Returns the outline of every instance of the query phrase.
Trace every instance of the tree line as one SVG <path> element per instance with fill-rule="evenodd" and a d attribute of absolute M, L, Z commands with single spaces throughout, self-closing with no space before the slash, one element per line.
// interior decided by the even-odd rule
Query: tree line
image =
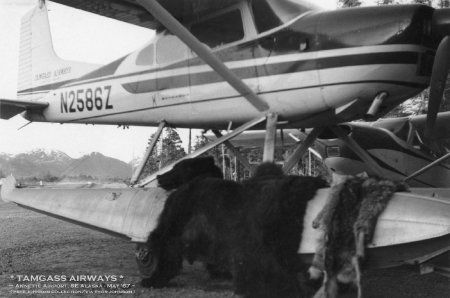
<path fill-rule="evenodd" d="M 145 177 L 174 162 L 187 155 L 186 151 L 182 146 L 182 141 L 177 131 L 172 128 L 166 128 L 164 132 L 151 154 L 145 165 L 141 177 Z M 235 157 L 233 152 L 223 145 L 218 145 L 201 156 L 212 156 L 215 160 L 215 164 L 220 167 L 225 179 L 236 180 L 236 181 L 248 178 L 251 174 Z M 318 158 L 312 157 L 305 155 L 304 159 L 292 170 L 292 174 L 309 175 L 326 175 L 327 171 Z M 241 154 L 248 160 L 250 164 L 256 165 L 262 162 L 263 153 L 261 148 L 237 148 Z M 294 148 L 283 146 L 278 146 L 275 152 L 275 161 L 282 162 L 291 154 Z M 203 135 L 196 135 L 191 150 L 192 151 L 199 149 L 206 145 L 210 141 Z M 155 136 L 154 133 L 149 140 L 149 144 Z"/>

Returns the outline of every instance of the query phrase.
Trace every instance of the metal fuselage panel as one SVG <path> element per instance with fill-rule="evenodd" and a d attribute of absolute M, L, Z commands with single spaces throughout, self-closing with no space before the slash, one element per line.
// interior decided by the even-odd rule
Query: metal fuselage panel
<path fill-rule="evenodd" d="M 305 121 L 314 115 L 332 111 L 333 116 L 324 125 L 358 119 L 366 112 L 374 97 L 381 91 L 386 91 L 389 95 L 378 116 L 427 87 L 434 53 L 435 44 L 431 41 L 426 29 L 431 20 L 433 9 L 423 6 L 396 6 L 340 10 L 328 12 L 314 12 L 301 16 L 287 24 L 244 41 L 213 49 L 214 53 L 240 78 L 267 102 L 271 111 L 279 113 L 279 120 L 286 120 L 299 126 L 306 126 Z M 259 112 L 216 73 L 177 39 L 166 32 L 160 32 L 150 44 L 143 48 L 79 79 L 54 85 L 40 87 L 40 91 L 46 89 L 51 90 L 44 99 L 51 104 L 42 115 L 27 113 L 28 120 L 37 121 L 139 125 L 157 125 L 162 119 L 175 127 L 210 128 L 226 128 L 231 121 L 235 127 L 257 116 Z M 158 56 L 158 42 L 170 38 L 178 52 L 184 52 L 181 59 L 144 66 L 136 63 L 138 55 L 154 45 Z"/>

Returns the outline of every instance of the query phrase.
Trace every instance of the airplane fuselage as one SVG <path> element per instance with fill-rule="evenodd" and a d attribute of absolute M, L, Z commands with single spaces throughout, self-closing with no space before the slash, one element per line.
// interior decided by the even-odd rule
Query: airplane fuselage
<path fill-rule="evenodd" d="M 417 5 L 362 8 L 332 11 L 307 11 L 274 28 L 262 28 L 256 14 L 245 1 L 218 14 L 218 18 L 238 13 L 242 23 L 229 30 L 239 31 L 235 35 L 224 32 L 222 36 L 198 31 L 214 22 L 214 17 L 207 16 L 198 23 L 185 25 L 204 43 L 211 48 L 215 55 L 269 105 L 271 111 L 278 113 L 280 122 L 297 127 L 308 127 L 349 121 L 363 117 L 375 97 L 381 92 L 386 92 L 389 96 L 375 116 L 382 116 L 393 107 L 427 87 L 435 46 L 427 30 L 431 26 L 432 8 Z M 176 37 L 166 31 L 159 31 L 152 41 L 139 50 L 74 80 L 53 83 L 46 75 L 35 78 L 49 82 L 31 90 L 20 90 L 19 94 L 27 92 L 42 92 L 39 99 L 51 103 L 42 114 L 27 113 L 25 117 L 33 121 L 106 124 L 143 125 L 155 126 L 162 120 L 175 127 L 207 128 L 227 128 L 230 122 L 235 126 L 254 118 L 260 113 L 235 90 Z M 48 73 L 52 74 L 57 70 L 49 69 Z"/>

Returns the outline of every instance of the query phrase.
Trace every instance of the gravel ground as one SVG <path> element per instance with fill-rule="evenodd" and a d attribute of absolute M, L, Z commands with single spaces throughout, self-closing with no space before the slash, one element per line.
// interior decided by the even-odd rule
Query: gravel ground
<path fill-rule="evenodd" d="M 155 290 L 142 288 L 139 284 L 140 279 L 134 259 L 134 244 L 99 232 L 93 231 L 59 220 L 25 210 L 9 203 L 0 202 L 0 297 L 111 297 L 196 297 L 200 298 L 209 297 L 213 298 L 233 297 L 231 282 L 210 280 L 200 265 L 185 266 L 180 276 L 173 280 L 168 288 Z M 365 274 L 364 284 L 365 298 L 395 297 L 399 298 L 414 297 L 427 297 L 431 298 L 450 297 L 450 280 L 437 274 L 418 275 L 417 268 L 406 266 L 394 269 L 373 271 Z M 115 276 L 116 281 L 68 281 L 71 277 L 81 279 L 83 275 L 104 276 Z M 50 277 L 63 279 L 65 277 L 67 281 L 34 281 L 26 280 L 40 274 L 46 279 Z M 355 293 L 348 293 L 345 298 L 355 297 Z M 57 290 L 69 292 L 67 293 L 53 293 Z"/>

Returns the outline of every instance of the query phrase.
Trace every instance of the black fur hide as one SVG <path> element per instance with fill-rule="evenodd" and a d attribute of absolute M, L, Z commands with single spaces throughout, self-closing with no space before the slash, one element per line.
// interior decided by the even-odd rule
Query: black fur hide
<path fill-rule="evenodd" d="M 189 183 L 182 185 L 168 197 L 157 227 L 151 234 L 148 242 L 151 252 L 156 258 L 158 263 L 152 277 L 143 281 L 143 286 L 164 287 L 170 279 L 177 275 L 181 268 L 183 257 L 191 262 L 198 260 L 217 267 L 216 271 L 223 271 L 219 268 L 230 268 L 228 258 L 230 246 L 233 242 L 228 238 L 235 233 L 237 219 L 244 208 L 244 201 L 242 197 L 242 186 L 234 182 L 211 177 L 198 177 Z"/>
<path fill-rule="evenodd" d="M 303 220 L 308 201 L 314 197 L 318 189 L 326 186 L 326 182 L 319 178 L 311 177 L 266 175 L 261 177 L 256 176 L 243 184 L 245 188 L 249 193 L 250 200 L 248 204 L 240 241 L 242 249 L 241 263 L 236 267 L 236 288 L 237 292 L 247 297 L 303 297 L 303 290 L 297 278 L 298 273 L 306 271 L 305 265 L 300 263 L 298 257 L 298 251 L 303 229 Z"/>
<path fill-rule="evenodd" d="M 297 278 L 297 272 L 306 269 L 299 265 L 297 252 L 300 243 L 303 226 L 303 218 L 308 201 L 314 197 L 317 189 L 327 186 L 322 179 L 310 177 L 284 176 L 280 168 L 272 164 L 263 164 L 257 169 L 254 177 L 242 184 L 213 177 L 207 177 L 202 173 L 182 168 L 195 166 L 195 159 L 183 165 L 175 166 L 171 172 L 165 174 L 162 184 L 172 186 L 181 181 L 186 182 L 186 175 L 172 172 L 194 173 L 198 175 L 174 191 L 168 198 L 157 227 L 150 235 L 148 244 L 151 251 L 158 261 L 155 272 L 150 278 L 143 280 L 144 286 L 163 286 L 179 272 L 183 257 L 189 261 L 200 260 L 207 264 L 213 264 L 220 271 L 231 271 L 237 293 L 242 294 L 246 297 L 301 297 L 301 291 Z M 167 177 L 174 177 L 175 183 L 168 181 Z"/>
<path fill-rule="evenodd" d="M 187 183 L 196 178 L 203 177 L 210 177 L 223 178 L 221 170 L 216 166 L 215 166 L 213 157 L 206 157 L 204 158 L 186 159 L 181 161 L 174 165 L 172 170 L 161 175 L 157 175 L 158 186 L 166 190 L 171 190 L 179 187 L 182 185 Z"/>

